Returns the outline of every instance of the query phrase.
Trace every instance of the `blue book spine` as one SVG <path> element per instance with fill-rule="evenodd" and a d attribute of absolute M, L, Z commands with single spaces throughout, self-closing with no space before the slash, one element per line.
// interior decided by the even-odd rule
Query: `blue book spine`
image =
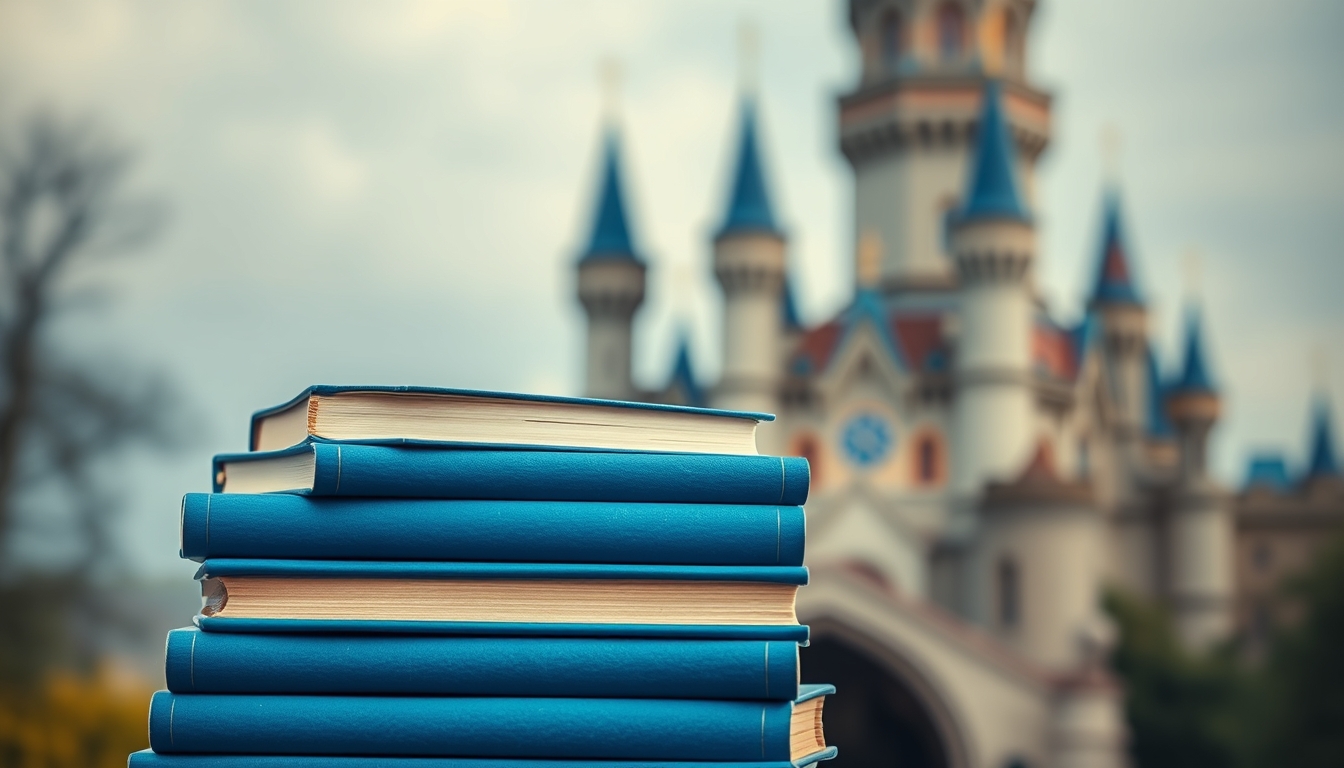
<path fill-rule="evenodd" d="M 198 753 L 448 756 L 648 760 L 789 761 L 792 703 L 651 699 L 498 698 L 195 695 L 159 691 L 151 700 L 150 748 L 161 754 Z M 805 698 L 819 695 L 817 691 L 804 691 Z"/>
<path fill-rule="evenodd" d="M 797 696 L 797 645 L 791 642 L 633 639 L 625 638 L 485 637 L 350 635 L 223 634 L 182 628 L 167 634 L 166 675 L 168 689 L 176 693 L 449 695 L 537 696 L 607 698 L 670 698 L 792 700 Z"/>
<path fill-rule="evenodd" d="M 316 463 L 311 495 L 560 501 L 606 501 L 747 504 L 798 506 L 806 501 L 810 480 L 808 461 L 801 458 L 772 456 L 609 452 L 478 450 L 309 442 L 295 448 L 274 452 L 219 455 L 214 460 L 216 478 L 225 463 L 261 460 L 284 454 L 312 451 Z M 223 490 L 216 479 L 216 491 Z"/>
<path fill-rule="evenodd" d="M 594 768 L 592 761 L 492 758 L 450 758 L 315 756 L 244 755 L 189 755 L 157 754 L 147 749 L 131 754 L 127 768 Z M 781 761 L 771 762 L 751 761 L 739 762 L 603 761 L 600 768 L 802 768 L 816 762 L 833 758 L 837 752 L 835 747 L 828 748 L 793 763 Z"/>
<path fill-rule="evenodd" d="M 805 521 L 802 507 L 731 504 L 669 504 L 659 503 L 316 498 L 286 494 L 186 494 L 181 507 L 181 556 L 195 560 L 210 558 L 288 558 L 443 561 L 456 560 L 542 562 L 764 566 L 801 566 L 804 557 Z"/>

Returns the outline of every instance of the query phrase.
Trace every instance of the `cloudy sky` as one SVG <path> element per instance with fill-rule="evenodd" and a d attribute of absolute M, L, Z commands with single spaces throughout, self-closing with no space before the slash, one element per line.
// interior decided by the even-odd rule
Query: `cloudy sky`
<path fill-rule="evenodd" d="M 779 208 L 793 235 L 790 256 L 806 320 L 822 320 L 850 295 L 850 176 L 836 149 L 834 99 L 853 82 L 857 59 L 839 0 L 796 1 L 235 2 L 0 0 L 0 127 L 40 108 L 97 119 L 139 154 L 134 187 L 167 203 L 170 223 L 147 251 L 100 274 L 115 287 L 113 305 L 68 323 L 71 339 L 168 372 L 190 400 L 199 439 L 185 452 L 132 466 L 125 481 L 133 505 L 124 531 L 145 574 L 181 574 L 175 555 L 177 498 L 205 486 L 210 453 L 242 448 L 247 415 L 314 382 L 415 383 L 573 393 L 580 387 L 581 316 L 572 295 L 571 263 L 587 222 L 601 112 L 597 62 L 610 55 L 624 65 L 620 104 L 636 236 L 653 263 L 651 295 L 639 323 L 638 376 L 651 383 L 666 374 L 675 330 L 692 327 L 700 370 L 717 374 L 716 290 L 708 273 L 707 235 L 722 204 L 733 127 L 738 27 L 747 18 L 760 30 L 760 76 L 769 164 Z M 1163 355 L 1172 360 L 1181 306 L 1194 288 L 1206 309 L 1217 373 L 1227 392 L 1226 419 L 1215 437 L 1217 470 L 1233 481 L 1253 448 L 1281 446 L 1301 461 L 1314 355 L 1334 365 L 1328 386 L 1344 411 L 1344 91 L 1336 82 L 1344 67 L 1344 4 L 1328 0 L 1188 2 L 1044 0 L 1032 27 L 1030 70 L 1055 95 L 1055 140 L 1042 163 L 1039 209 L 1042 285 L 1061 320 L 1076 319 L 1096 248 L 1103 126 L 1114 125 L 1122 138 L 1118 165 L 1140 280 L 1153 303 Z"/>

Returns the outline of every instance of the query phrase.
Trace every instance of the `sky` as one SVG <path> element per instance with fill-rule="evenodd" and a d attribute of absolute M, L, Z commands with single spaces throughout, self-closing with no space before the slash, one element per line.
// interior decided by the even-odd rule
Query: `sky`
<path fill-rule="evenodd" d="M 112 302 L 62 322 L 66 341 L 167 373 L 184 396 L 192 441 L 173 455 L 134 459 L 121 479 L 129 504 L 123 539 L 141 574 L 181 576 L 192 569 L 176 560 L 179 495 L 207 489 L 210 454 L 243 449 L 247 416 L 314 383 L 406 383 L 576 394 L 581 387 L 582 315 L 574 296 L 573 261 L 588 227 L 603 109 L 598 63 L 614 57 L 622 72 L 618 104 L 634 236 L 651 263 L 649 298 L 637 322 L 637 379 L 652 386 L 666 377 L 679 329 L 692 332 L 697 368 L 707 380 L 717 376 L 719 298 L 709 270 L 709 235 L 724 205 L 735 128 L 739 29 L 747 22 L 759 31 L 758 77 L 767 163 L 777 209 L 790 232 L 789 257 L 805 321 L 821 322 L 848 300 L 852 284 L 851 175 L 837 148 L 835 101 L 856 80 L 857 52 L 838 0 L 494 0 L 487 2 L 0 0 L 0 137 L 37 109 L 96 122 L 137 153 L 132 191 L 162 201 L 169 214 L 161 234 L 137 256 L 109 262 L 85 278 L 109 285 Z M 1224 418 L 1212 440 L 1215 469 L 1235 485 L 1252 450 L 1282 448 L 1296 466 L 1304 460 L 1309 399 L 1321 387 L 1344 406 L 1344 92 L 1336 81 L 1344 69 L 1344 5 L 1333 0 L 1041 1 L 1029 34 L 1029 77 L 1054 94 L 1054 135 L 1038 176 L 1038 281 L 1058 319 L 1074 322 L 1095 268 L 1102 188 L 1110 173 L 1121 187 L 1137 279 L 1152 308 L 1153 334 L 1168 368 L 1175 362 L 1183 307 L 1197 299 L 1205 315 L 1213 367 L 1225 393 Z M 1113 172 L 1105 168 L 1100 144 L 1108 125 L 1121 138 Z"/>

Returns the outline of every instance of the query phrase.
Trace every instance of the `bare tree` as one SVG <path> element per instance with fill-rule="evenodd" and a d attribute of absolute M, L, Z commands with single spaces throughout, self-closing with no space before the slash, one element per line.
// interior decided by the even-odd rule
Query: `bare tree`
<path fill-rule="evenodd" d="M 0 366 L 0 659 L 0 675 L 8 679 L 31 679 L 54 659 L 82 650 L 77 642 L 92 623 L 102 622 L 94 582 L 119 564 L 109 535 L 118 505 L 108 468 L 137 445 L 164 447 L 174 441 L 174 397 L 162 377 L 131 369 L 126 361 L 106 351 L 97 358 L 60 348 L 53 326 L 89 299 L 89 265 L 114 254 L 132 252 L 152 235 L 160 218 L 151 202 L 132 198 L 124 188 L 131 158 L 126 150 L 107 141 L 92 124 L 74 124 L 39 115 L 7 138 L 0 132 Z"/>

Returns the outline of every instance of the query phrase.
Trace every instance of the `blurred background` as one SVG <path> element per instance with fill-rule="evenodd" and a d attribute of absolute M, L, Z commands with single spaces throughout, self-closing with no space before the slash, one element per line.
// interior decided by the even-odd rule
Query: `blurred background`
<path fill-rule="evenodd" d="M 837 148 L 836 98 L 858 82 L 861 63 L 844 1 L 700 2 L 88 2 L 0 0 L 0 237 L 3 259 L 0 479 L 1 764 L 8 765 L 116 765 L 143 742 L 147 692 L 161 685 L 162 632 L 188 623 L 199 602 L 190 564 L 177 559 L 177 509 L 181 493 L 207 489 L 210 454 L 243 449 L 247 415 L 316 383 L 406 383 L 571 394 L 583 390 L 583 312 L 574 297 L 574 262 L 588 235 L 604 108 L 621 125 L 627 211 L 650 270 L 649 293 L 636 326 L 635 382 L 661 381 L 681 329 L 691 336 L 695 368 L 709 381 L 720 371 L 719 301 L 707 254 L 733 165 L 742 67 L 754 71 L 776 215 L 789 232 L 789 267 L 800 316 L 809 325 L 831 317 L 853 298 L 853 175 Z M 1144 287 L 1158 356 L 1177 366 L 1183 303 L 1199 298 L 1225 413 L 1210 444 L 1213 472 L 1228 488 L 1242 488 L 1249 457 L 1282 450 L 1293 468 L 1306 464 L 1312 395 L 1344 404 L 1344 123 L 1343 5 L 1328 0 L 1098 3 L 1046 0 L 1033 14 L 1029 78 L 1054 94 L 1053 138 L 1036 178 L 1037 279 L 1056 316 L 1080 318 L 1093 273 L 1104 182 L 1124 188 L 1131 265 Z M 1131 715 L 1139 765 L 1258 763 L 1282 733 L 1246 738 L 1252 702 L 1306 663 L 1191 656 L 1162 640 L 1161 617 L 1129 602 L 1113 609 L 1128 638 L 1116 661 L 1131 683 Z M 1318 765 L 1342 764 L 1339 688 L 1315 712 Z M 1303 591 L 1336 612 L 1320 624 L 1342 643 L 1339 559 Z M 619 60 L 620 86 L 604 97 L 598 62 Z M 747 22 L 760 42 L 744 66 L 739 34 Z M 1176 735 L 1152 730 L 1174 710 L 1186 719 Z M 1293 636 L 1302 654 L 1328 636 Z M 1311 674 L 1340 681 L 1339 660 Z"/>

